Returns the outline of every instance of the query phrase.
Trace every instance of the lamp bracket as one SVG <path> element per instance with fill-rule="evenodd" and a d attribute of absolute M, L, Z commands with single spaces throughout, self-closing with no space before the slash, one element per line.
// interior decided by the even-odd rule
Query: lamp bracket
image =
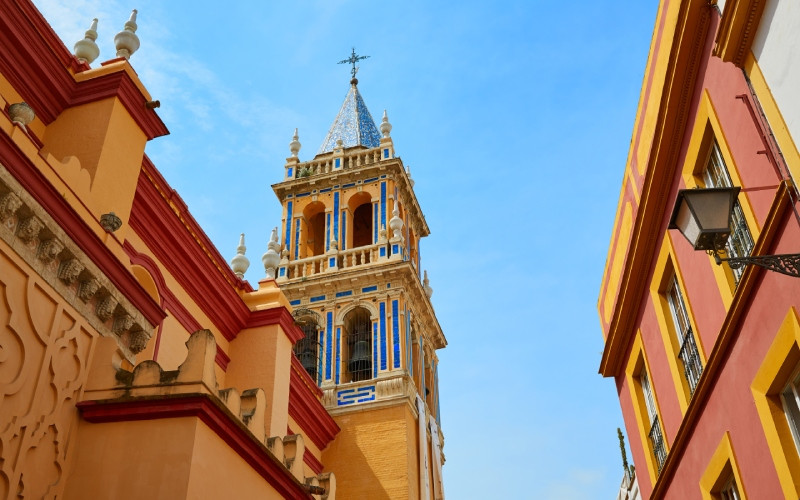
<path fill-rule="evenodd" d="M 735 257 L 726 258 L 719 255 L 720 251 L 714 251 L 709 250 L 708 252 L 713 255 L 718 266 L 723 262 L 727 262 L 731 268 L 737 269 L 748 264 L 752 264 L 786 275 L 800 278 L 800 254 L 787 254 Z"/>

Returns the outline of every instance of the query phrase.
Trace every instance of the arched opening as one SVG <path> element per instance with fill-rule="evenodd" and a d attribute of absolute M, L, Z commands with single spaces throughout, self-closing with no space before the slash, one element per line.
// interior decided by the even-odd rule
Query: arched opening
<path fill-rule="evenodd" d="M 348 376 L 350 382 L 372 379 L 372 368 L 371 317 L 368 310 L 358 307 L 347 314 L 344 320 L 344 324 L 346 336 L 346 352 L 344 357 L 345 363 L 345 372 Z"/>
<path fill-rule="evenodd" d="M 365 192 L 360 192 L 351 197 L 348 204 L 352 215 L 352 243 L 350 248 L 356 248 L 373 244 L 373 215 L 372 211 L 373 207 L 370 193 Z"/>
<path fill-rule="evenodd" d="M 325 232 L 326 228 L 325 219 L 325 207 L 323 203 L 319 202 L 315 202 L 308 205 L 303 211 L 304 220 L 305 224 L 303 252 L 301 252 L 301 257 L 308 257 L 322 255 L 325 253 Z"/>

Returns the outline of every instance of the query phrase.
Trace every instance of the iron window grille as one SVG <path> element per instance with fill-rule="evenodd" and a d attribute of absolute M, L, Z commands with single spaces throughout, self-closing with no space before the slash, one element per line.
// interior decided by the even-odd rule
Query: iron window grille
<path fill-rule="evenodd" d="M 318 328 L 315 322 L 309 320 L 301 321 L 296 324 L 304 334 L 303 338 L 297 341 L 293 347 L 294 354 L 301 363 L 303 367 L 313 380 L 317 381 L 319 354 L 321 347 L 318 341 Z"/>
<path fill-rule="evenodd" d="M 693 395 L 703 370 L 702 364 L 684 301 L 675 275 L 674 274 L 666 293 L 674 326 L 679 344 L 678 357 L 683 365 L 685 377 L 691 394 Z"/>
<path fill-rule="evenodd" d="M 372 378 L 372 358 L 371 327 L 372 323 L 369 311 L 362 308 L 357 308 L 349 313 L 345 319 L 345 328 L 347 341 L 346 370 L 350 377 L 351 382 L 367 380 Z"/>
<path fill-rule="evenodd" d="M 661 430 L 652 389 L 646 373 L 643 373 L 640 378 L 640 382 L 647 410 L 650 427 L 648 435 L 652 448 L 657 467 L 659 474 L 666 459 L 667 454 L 662 432 Z"/>
<path fill-rule="evenodd" d="M 794 373 L 780 395 L 784 411 L 796 448 L 800 453 L 800 367 Z"/>
<path fill-rule="evenodd" d="M 725 246 L 725 252 L 729 258 L 746 257 L 750 255 L 754 246 L 754 241 L 750 232 L 740 204 L 736 200 L 731 218 L 731 232 Z M 705 169 L 703 171 L 703 178 L 706 188 L 732 187 L 732 180 L 723 159 L 717 143 L 714 139 Z M 731 268 L 737 286 L 746 266 Z"/>
<path fill-rule="evenodd" d="M 723 500 L 741 500 L 737 485 L 734 477 L 731 477 L 726 483 L 724 487 L 720 491 L 720 498 Z"/>

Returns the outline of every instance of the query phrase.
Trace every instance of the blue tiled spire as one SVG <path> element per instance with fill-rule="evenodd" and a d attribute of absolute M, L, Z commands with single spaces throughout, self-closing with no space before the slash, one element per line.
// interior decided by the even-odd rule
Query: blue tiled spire
<path fill-rule="evenodd" d="M 344 148 L 363 146 L 367 148 L 379 147 L 381 135 L 357 88 L 357 82 L 354 78 L 351 82 L 351 86 L 346 97 L 327 135 L 321 145 L 317 154 L 329 153 L 335 149 L 337 139 L 342 139 Z"/>

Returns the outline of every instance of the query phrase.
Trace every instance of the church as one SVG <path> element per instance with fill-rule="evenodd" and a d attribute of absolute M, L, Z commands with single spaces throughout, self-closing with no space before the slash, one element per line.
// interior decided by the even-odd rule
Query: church
<path fill-rule="evenodd" d="M 351 77 L 344 101 L 316 155 L 302 162 L 300 138 L 296 130 L 282 171 L 275 172 L 274 190 L 284 214 L 262 258 L 264 278 L 254 285 L 243 279 L 250 264 L 243 235 L 234 258 L 223 257 L 145 152 L 147 142 L 169 134 L 153 100 L 130 61 L 139 46 L 135 10 L 115 38 L 116 57 L 98 63 L 96 19 L 71 53 L 30 0 L 12 0 L 0 10 L 0 272 L 0 498 L 156 498 L 443 499 L 444 440 L 439 409 L 437 350 L 448 345 L 431 304 L 432 289 L 420 264 L 419 242 L 430 234 L 409 173 L 395 150 L 387 111 L 377 126 L 359 91 L 355 63 L 361 58 L 353 49 Z"/>

